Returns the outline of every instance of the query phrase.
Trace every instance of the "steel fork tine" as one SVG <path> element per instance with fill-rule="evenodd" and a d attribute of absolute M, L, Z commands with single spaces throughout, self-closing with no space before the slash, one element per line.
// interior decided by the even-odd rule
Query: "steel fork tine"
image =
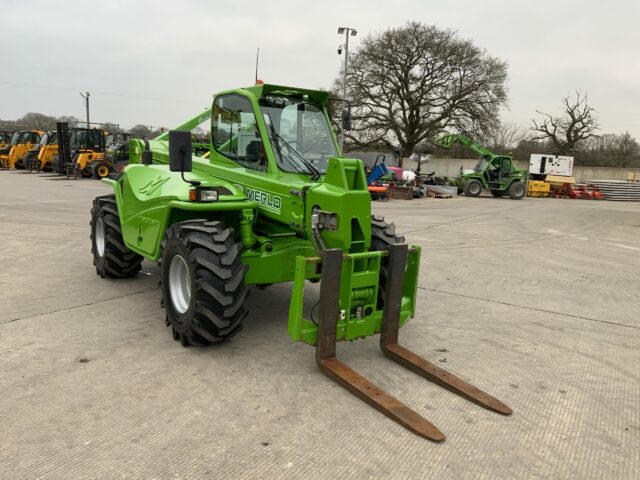
<path fill-rule="evenodd" d="M 340 274 L 343 252 L 337 249 L 323 251 L 322 276 L 320 291 L 320 312 L 317 329 L 316 360 L 321 371 L 346 389 L 404 427 L 418 435 L 436 442 L 444 441 L 445 437 L 436 427 L 423 417 L 393 397 L 341 362 L 336 357 L 336 344 L 337 322 L 339 311 L 338 301 L 340 288 Z"/>
<path fill-rule="evenodd" d="M 382 350 L 388 358 L 406 367 L 430 381 L 483 407 L 501 414 L 508 415 L 512 414 L 512 409 L 499 400 L 417 355 L 398 344 L 399 323 L 404 279 L 404 274 L 406 267 L 408 250 L 405 244 L 389 245 L 387 275 L 385 289 L 384 306 L 380 344 Z"/>

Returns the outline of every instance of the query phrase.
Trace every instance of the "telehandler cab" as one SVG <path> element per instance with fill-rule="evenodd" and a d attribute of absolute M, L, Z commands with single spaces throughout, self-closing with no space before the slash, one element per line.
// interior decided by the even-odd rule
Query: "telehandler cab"
<path fill-rule="evenodd" d="M 464 145 L 481 156 L 473 171 L 467 172 L 462 171 L 458 183 L 459 192 L 464 192 L 465 196 L 476 197 L 480 195 L 484 189 L 489 189 L 493 197 L 503 197 L 506 193 L 511 199 L 520 200 L 526 195 L 527 172 L 514 167 L 511 156 L 494 154 L 484 147 L 474 142 L 466 136 L 459 134 L 447 134 L 433 143 L 437 146 L 447 149 L 451 149 L 457 143 Z"/>
<path fill-rule="evenodd" d="M 212 107 L 184 124 L 149 141 L 131 140 L 130 163 L 119 177 L 102 179 L 113 187 L 114 194 L 95 198 L 91 212 L 91 235 L 93 259 L 98 276 L 117 278 L 136 276 L 143 260 L 160 261 L 162 302 L 173 337 L 184 346 L 216 344 L 237 334 L 247 313 L 248 287 L 293 281 L 288 327 L 290 338 L 316 346 L 316 360 L 321 371 L 360 398 L 411 431 L 435 442 L 446 438 L 433 424 L 336 359 L 336 342 L 362 338 L 380 333 L 380 348 L 391 359 L 455 393 L 490 410 L 507 415 L 512 411 L 503 403 L 397 344 L 399 327 L 415 315 L 420 246 L 404 244 L 404 238 L 396 234 L 394 225 L 371 213 L 371 203 L 362 161 L 341 156 L 326 110 L 329 95 L 325 92 L 263 84 L 215 94 Z M 193 155 L 191 129 L 210 119 L 211 133 L 208 158 Z M 303 310 L 305 281 L 320 282 L 319 301 L 307 316 Z"/>

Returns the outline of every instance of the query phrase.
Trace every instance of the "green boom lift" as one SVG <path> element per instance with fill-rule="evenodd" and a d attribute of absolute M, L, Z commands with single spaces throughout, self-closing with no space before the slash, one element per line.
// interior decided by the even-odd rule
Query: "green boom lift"
<path fill-rule="evenodd" d="M 505 155 L 497 155 L 463 135 L 459 134 L 447 134 L 433 143 L 437 146 L 450 150 L 457 142 L 464 145 L 476 153 L 481 157 L 471 173 L 461 172 L 458 187 L 467 196 L 478 197 L 484 189 L 489 189 L 494 197 L 502 197 L 506 194 L 512 199 L 520 200 L 526 195 L 527 172 L 516 168 L 513 164 L 512 157 Z"/>
<path fill-rule="evenodd" d="M 131 140 L 130 163 L 117 178 L 102 179 L 113 186 L 114 194 L 94 199 L 91 226 L 92 250 L 97 273 L 103 277 L 121 278 L 134 276 L 140 271 L 143 258 L 161 262 L 162 304 L 174 338 L 185 346 L 214 344 L 238 334 L 247 311 L 248 287 L 293 281 L 288 327 L 290 338 L 315 346 L 317 364 L 324 373 L 392 419 L 417 434 L 437 442 L 445 436 L 427 420 L 336 359 L 336 342 L 362 338 L 379 333 L 382 350 L 388 357 L 432 381 L 480 405 L 505 415 L 512 412 L 505 404 L 398 345 L 398 329 L 415 313 L 420 247 L 407 244 L 383 218 L 371 215 L 371 201 L 361 160 L 342 158 L 327 113 L 328 93 L 266 84 L 216 93 L 212 107 L 176 129 L 149 140 Z M 210 119 L 211 137 L 207 152 L 201 157 L 202 145 L 193 146 L 190 130 Z M 307 316 L 303 311 L 305 281 L 320 282 L 319 301 Z"/>

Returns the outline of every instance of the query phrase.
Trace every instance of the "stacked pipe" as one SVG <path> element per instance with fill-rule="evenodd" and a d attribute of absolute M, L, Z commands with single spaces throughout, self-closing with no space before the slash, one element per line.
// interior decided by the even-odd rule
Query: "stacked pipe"
<path fill-rule="evenodd" d="M 595 185 L 604 195 L 604 200 L 619 201 L 640 201 L 640 182 L 617 181 L 611 180 L 587 180 L 586 183 Z"/>

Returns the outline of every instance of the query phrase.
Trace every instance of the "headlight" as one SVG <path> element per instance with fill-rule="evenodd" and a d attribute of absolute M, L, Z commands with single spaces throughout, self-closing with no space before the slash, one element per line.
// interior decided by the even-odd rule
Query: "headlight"
<path fill-rule="evenodd" d="M 204 189 L 196 188 L 198 189 L 193 189 L 189 191 L 189 200 L 193 202 L 213 202 L 218 200 L 218 191 L 213 189 Z"/>

